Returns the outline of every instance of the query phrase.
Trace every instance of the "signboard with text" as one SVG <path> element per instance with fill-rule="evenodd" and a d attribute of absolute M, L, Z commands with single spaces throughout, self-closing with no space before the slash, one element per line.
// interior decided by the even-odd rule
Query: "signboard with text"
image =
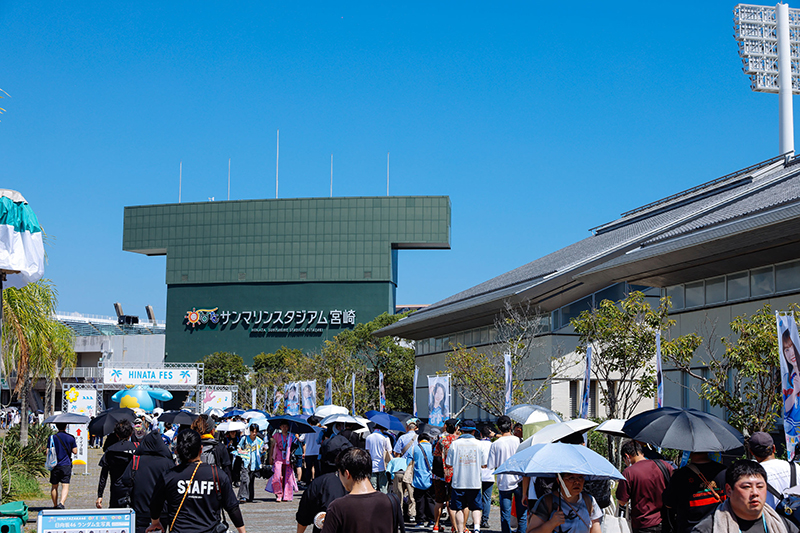
<path fill-rule="evenodd" d="M 66 510 L 44 509 L 39 511 L 37 519 L 37 533 L 86 533 L 92 531 L 99 533 L 132 533 L 135 529 L 135 511 L 131 509 L 121 509 L 70 509 Z"/>
<path fill-rule="evenodd" d="M 66 393 L 67 403 L 67 412 L 92 417 L 96 415 L 97 401 L 97 391 L 94 389 L 78 389 L 72 386 Z M 88 460 L 88 424 L 69 424 L 66 431 L 71 434 L 75 438 L 78 451 L 77 455 L 73 458 L 73 465 L 86 465 Z"/>
<path fill-rule="evenodd" d="M 309 334 L 322 333 L 328 326 L 345 327 L 354 327 L 356 322 L 356 311 L 352 309 L 314 310 L 282 310 L 272 311 L 250 310 L 220 310 L 219 306 L 212 308 L 193 308 L 186 313 L 184 323 L 193 329 L 218 326 L 225 327 L 232 330 L 237 325 L 247 329 L 251 333 L 282 333 Z"/>
<path fill-rule="evenodd" d="M 198 381 L 198 372 L 196 368 L 152 368 L 148 369 L 134 368 L 103 368 L 103 375 L 104 383 L 131 385 L 149 385 L 158 386 L 181 385 L 197 385 Z"/>

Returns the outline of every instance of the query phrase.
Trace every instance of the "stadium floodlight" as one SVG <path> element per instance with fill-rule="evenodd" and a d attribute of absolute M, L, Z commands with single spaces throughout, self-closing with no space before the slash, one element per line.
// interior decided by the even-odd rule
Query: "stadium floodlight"
<path fill-rule="evenodd" d="M 750 76 L 752 90 L 758 92 L 779 93 L 779 142 L 781 154 L 794 153 L 792 94 L 800 94 L 800 10 L 789 8 L 787 4 L 780 3 L 774 7 L 739 4 L 734 8 L 734 21 L 735 37 L 739 45 L 739 54 L 744 64 L 743 71 Z"/>

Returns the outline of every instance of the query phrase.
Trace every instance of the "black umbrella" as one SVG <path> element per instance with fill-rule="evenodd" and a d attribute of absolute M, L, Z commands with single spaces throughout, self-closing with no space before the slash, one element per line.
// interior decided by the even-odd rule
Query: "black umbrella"
<path fill-rule="evenodd" d="M 81 424 L 85 424 L 89 422 L 91 418 L 87 416 L 74 413 L 58 413 L 60 414 L 53 415 L 44 420 L 43 423 L 52 423 Z"/>
<path fill-rule="evenodd" d="M 312 426 L 299 417 L 286 415 L 282 416 L 275 416 L 268 419 L 269 427 L 279 431 L 280 425 L 285 422 L 285 423 L 289 424 L 289 432 L 297 434 L 300 433 L 314 433 Z"/>
<path fill-rule="evenodd" d="M 413 415 L 403 412 L 391 410 L 388 410 L 387 413 L 395 417 L 401 422 L 405 424 L 406 421 L 414 417 Z"/>
<path fill-rule="evenodd" d="M 671 407 L 664 407 L 644 412 L 631 418 L 623 425 L 623 432 L 635 440 L 666 448 L 699 452 L 719 452 L 743 447 L 744 441 L 742 434 L 730 425 L 717 417 L 695 409 L 686 409 Z"/>
<path fill-rule="evenodd" d="M 430 437 L 434 438 L 438 436 L 444 432 L 442 427 L 435 426 L 428 423 L 421 423 L 421 424 L 417 431 L 418 434 L 421 435 L 426 432 Z"/>
<path fill-rule="evenodd" d="M 135 420 L 136 416 L 133 410 L 128 408 L 111 408 L 100 413 L 89 423 L 88 430 L 92 435 L 107 435 L 113 432 L 117 422 L 123 420 L 127 420 L 131 422 Z"/>
<path fill-rule="evenodd" d="M 199 415 L 186 411 L 180 410 L 178 411 L 167 411 L 163 413 L 158 417 L 158 421 L 167 424 L 191 425 Z"/>

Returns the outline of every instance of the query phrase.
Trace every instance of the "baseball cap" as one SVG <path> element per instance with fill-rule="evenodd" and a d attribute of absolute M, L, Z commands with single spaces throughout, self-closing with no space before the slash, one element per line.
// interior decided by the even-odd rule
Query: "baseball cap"
<path fill-rule="evenodd" d="M 475 421 L 471 419 L 465 419 L 461 424 L 461 428 L 462 432 L 465 431 L 476 431 L 477 429 Z"/>
<path fill-rule="evenodd" d="M 760 457 L 764 457 L 772 453 L 774 442 L 771 436 L 765 432 L 754 432 L 749 439 L 749 448 L 753 454 Z"/>

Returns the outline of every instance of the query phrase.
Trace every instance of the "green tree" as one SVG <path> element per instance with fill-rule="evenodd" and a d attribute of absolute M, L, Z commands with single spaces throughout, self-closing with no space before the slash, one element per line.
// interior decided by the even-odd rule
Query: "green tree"
<path fill-rule="evenodd" d="M 537 338 L 547 331 L 547 317 L 528 300 L 517 304 L 505 303 L 503 311 L 494 322 L 495 339 L 489 348 L 482 350 L 457 345 L 445 356 L 445 366 L 459 395 L 464 401 L 464 408 L 472 404 L 498 417 L 505 413 L 505 380 L 504 355 L 508 352 L 511 356 L 512 378 L 512 404 L 527 403 L 539 403 L 555 377 L 565 370 L 571 363 L 557 354 L 539 354 L 538 349 L 542 345 Z"/>
<path fill-rule="evenodd" d="M 21 403 L 20 445 L 26 446 L 28 442 L 28 395 L 31 389 L 31 380 L 41 377 L 55 379 L 62 369 L 75 367 L 76 357 L 73 347 L 73 333 L 68 327 L 53 319 L 57 306 L 57 290 L 50 280 L 43 279 L 20 288 L 8 288 L 3 290 L 3 361 L 6 375 L 15 377 L 14 390 Z"/>
<path fill-rule="evenodd" d="M 710 331 L 705 344 L 705 360 L 700 363 L 709 370 L 707 374 L 698 371 L 693 367 L 691 354 L 684 353 L 666 353 L 671 363 L 677 368 L 689 374 L 701 383 L 699 396 L 713 406 L 724 408 L 728 414 L 728 422 L 742 432 L 770 431 L 780 414 L 782 407 L 782 391 L 777 331 L 775 314 L 770 305 L 766 304 L 750 317 L 746 315 L 737 316 L 730 324 L 733 337 L 720 339 L 725 347 L 723 354 L 718 354 L 713 341 L 716 337 L 714 324 L 706 324 Z M 800 306 L 792 303 L 787 311 L 798 315 Z"/>
<path fill-rule="evenodd" d="M 204 357 L 201 361 L 204 365 L 204 383 L 210 385 L 242 385 L 250 371 L 248 367 L 244 364 L 242 357 L 234 353 L 224 352 L 215 352 Z"/>
<path fill-rule="evenodd" d="M 592 374 L 596 377 L 602 400 L 609 418 L 629 418 L 643 399 L 655 397 L 655 376 L 656 332 L 662 332 L 661 348 L 663 353 L 677 354 L 681 357 L 689 357 L 701 343 L 701 338 L 694 334 L 669 339 L 665 334 L 676 323 L 667 316 L 671 305 L 668 298 L 661 298 L 657 309 L 652 308 L 642 292 L 634 291 L 618 303 L 610 300 L 601 301 L 599 308 L 586 311 L 570 322 L 580 337 L 576 352 L 585 355 L 587 345 L 592 345 Z"/>

